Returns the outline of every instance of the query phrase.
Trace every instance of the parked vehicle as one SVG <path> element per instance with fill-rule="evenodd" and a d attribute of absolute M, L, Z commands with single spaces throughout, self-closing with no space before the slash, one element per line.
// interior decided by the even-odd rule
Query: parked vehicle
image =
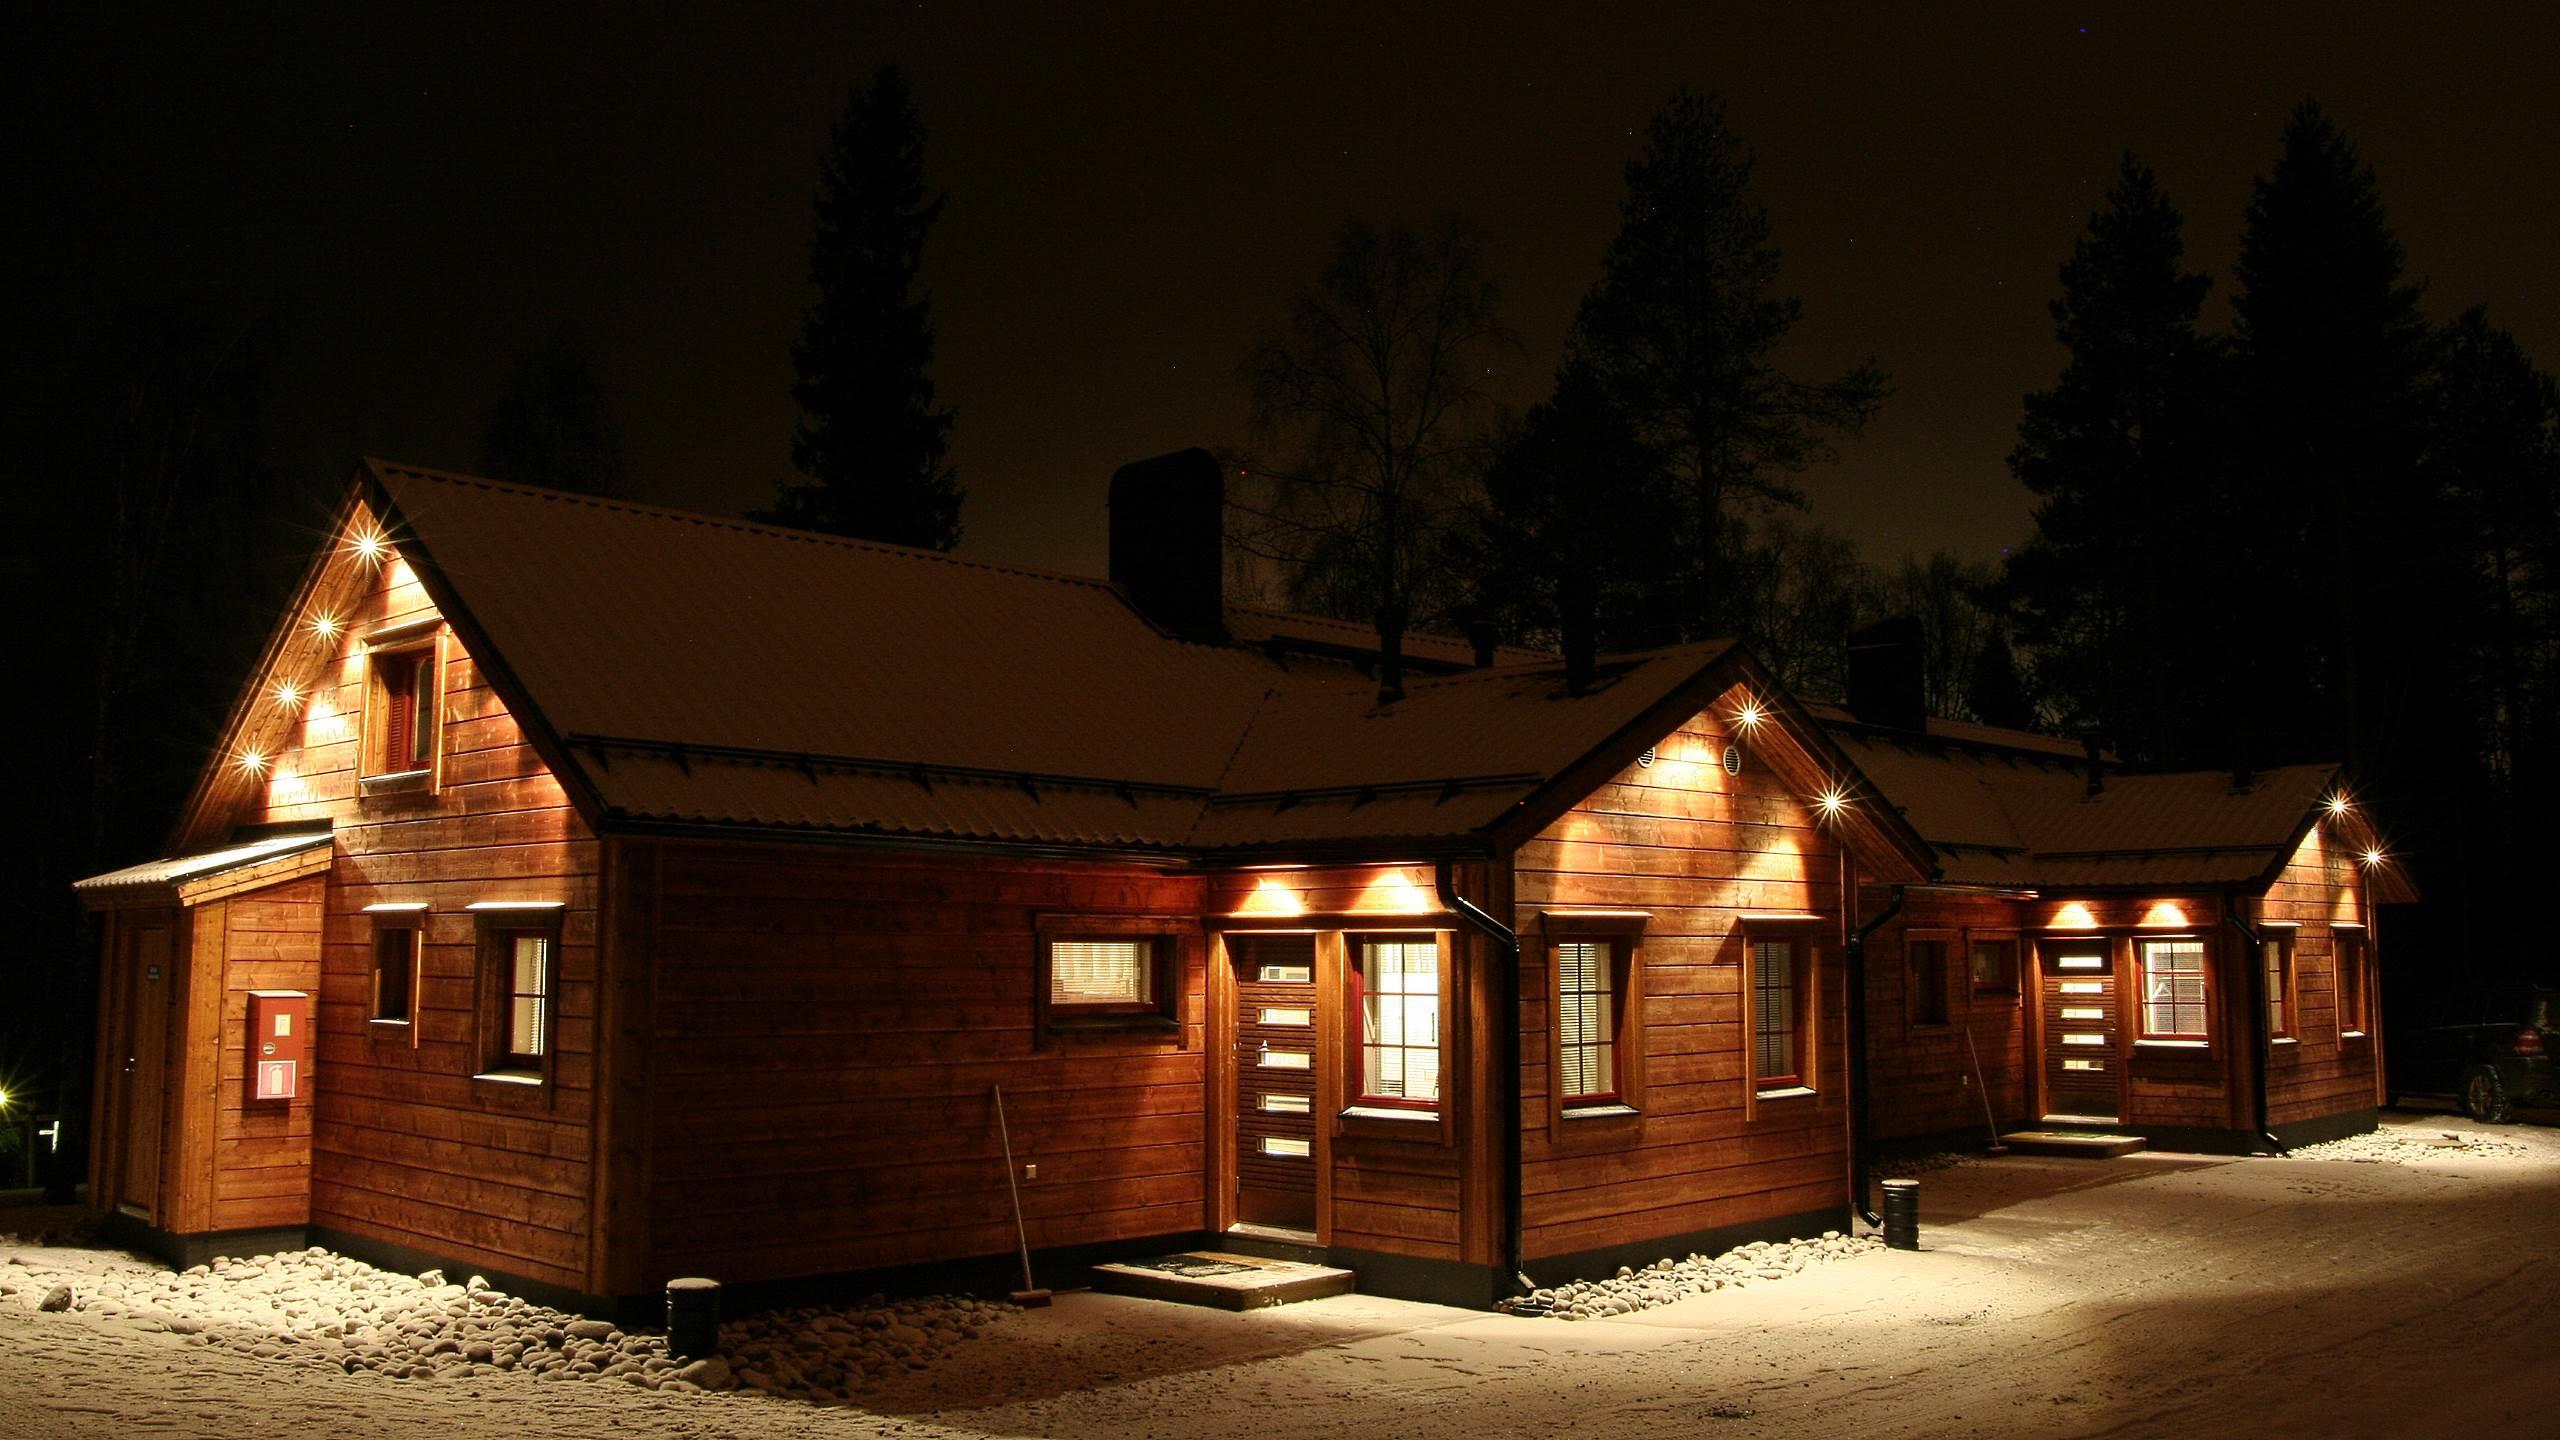
<path fill-rule="evenodd" d="M 2442 1096 L 2459 1100 L 2466 1114 L 2489 1123 L 2506 1123 L 2519 1105 L 2560 1105 L 2560 1072 L 2553 1053 L 2560 1039 L 2551 1032 L 2560 1015 L 2560 989 L 2535 987 L 2500 1009 L 2500 1019 L 2418 1029 L 2397 1034 L 2389 1074 L 2393 1094 Z"/>

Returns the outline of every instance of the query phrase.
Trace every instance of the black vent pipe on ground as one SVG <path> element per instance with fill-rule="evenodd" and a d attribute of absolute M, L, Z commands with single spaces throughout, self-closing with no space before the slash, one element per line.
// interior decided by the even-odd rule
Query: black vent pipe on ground
<path fill-rule="evenodd" d="M 1494 972 L 1494 1014 L 1502 1019 L 1495 1027 L 1495 1071 L 1503 1078 L 1495 1087 L 1497 1103 L 1495 1120 L 1502 1175 L 1501 1193 L 1505 1207 L 1503 1273 L 1521 1296 L 1533 1292 L 1537 1286 L 1525 1273 L 1521 1126 L 1519 1008 L 1520 943 L 1516 932 L 1456 892 L 1452 860 L 1440 859 L 1435 866 L 1436 891 L 1442 906 L 1493 941 L 1498 954 Z"/>
<path fill-rule="evenodd" d="M 1844 980 L 1846 989 L 1847 1044 L 1850 1080 L 1851 1152 L 1851 1183 L 1856 1213 L 1871 1226 L 1882 1228 L 1885 1219 L 1870 1205 L 1871 1162 L 1869 1061 L 1867 1037 L 1866 943 L 1870 935 L 1897 915 L 1905 903 L 1905 886 L 1893 886 L 1890 902 L 1880 913 L 1851 931 L 1845 947 Z M 1844 903 L 1854 904 L 1855 883 L 1845 886 Z"/>
<path fill-rule="evenodd" d="M 2278 1156 L 2288 1154 L 2288 1148 L 2272 1131 L 2269 1110 L 2268 1068 L 2273 1057 L 2263 963 L 2263 936 L 2240 915 L 2235 894 L 2225 892 L 2223 898 L 2224 918 L 2243 939 L 2246 946 L 2242 958 L 2246 1001 L 2251 1017 L 2249 1028 L 2254 1044 L 2253 1059 L 2250 1067 L 2254 1125 L 2258 1135 Z"/>

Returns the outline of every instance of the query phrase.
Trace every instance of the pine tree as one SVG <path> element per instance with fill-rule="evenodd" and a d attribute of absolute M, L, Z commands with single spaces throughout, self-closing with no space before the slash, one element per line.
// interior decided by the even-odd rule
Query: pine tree
<path fill-rule="evenodd" d="M 2261 676 L 2261 687 L 2292 698 L 2266 713 L 2280 725 L 2269 746 L 2283 757 L 2344 754 L 2371 780 L 2386 772 L 2408 721 L 2426 722 L 2403 702 L 2423 692 L 2444 693 L 2434 676 L 2410 685 L 2439 653 L 2416 620 L 2447 577 L 2450 548 L 2415 486 L 2422 432 L 2416 398 L 2427 338 L 2414 287 L 2402 279 L 2403 249 L 2388 226 L 2375 177 L 2324 110 L 2307 100 L 2289 118 L 2273 173 L 2254 182 L 2238 266 L 2235 312 L 2247 445 L 2229 528 L 2254 546 L 2240 573 L 2260 582 L 2241 607 L 2243 622 L 2298 637 L 2303 670 Z"/>
<path fill-rule="evenodd" d="M 2210 733 L 2215 713 L 2195 703 L 2200 693 L 2220 693 L 2206 576 L 2219 575 L 2216 479 L 2219 452 L 2213 402 L 2222 368 L 2221 349 L 2196 331 L 2208 278 L 2183 269 L 2182 217 L 2146 166 L 2127 152 L 2109 194 L 2060 272 L 2061 292 L 2049 307 L 2068 360 L 2054 388 L 2029 395 L 2009 468 L 2038 499 L 2036 541 L 2013 554 L 2007 568 L 2007 591 L 2022 639 L 2036 653 L 2038 679 L 2065 727 L 2096 731 L 2134 762 L 2236 760 L 2226 738 Z"/>
<path fill-rule="evenodd" d="M 945 202 L 926 188 L 922 159 L 925 134 L 905 78 L 894 65 L 854 92 L 834 135 L 816 201 L 817 228 L 809 270 L 818 295 L 792 348 L 800 419 L 792 439 L 791 458 L 808 482 L 784 485 L 767 520 L 892 543 L 949 550 L 959 539 L 962 492 L 945 460 L 953 412 L 939 407 L 929 370 L 934 348 L 929 297 L 919 291 L 917 278 L 926 239 Z"/>
<path fill-rule="evenodd" d="M 1883 374 L 1870 363 L 1828 380 L 1806 382 L 1778 371 L 1773 355 L 1799 317 L 1800 303 L 1775 292 L 1779 259 L 1766 210 L 1748 194 L 1754 154 L 1727 126 L 1722 102 L 1682 88 L 1651 118 L 1642 153 L 1627 166 L 1620 227 L 1577 317 L 1572 349 L 1592 366 L 1647 441 L 1662 452 L 1681 491 L 1690 564 L 1661 600 L 1662 616 L 1694 635 L 1727 633 L 1735 624 L 1736 511 L 1804 504 L 1790 477 L 1825 455 L 1829 437 L 1857 431 L 1887 394 Z"/>

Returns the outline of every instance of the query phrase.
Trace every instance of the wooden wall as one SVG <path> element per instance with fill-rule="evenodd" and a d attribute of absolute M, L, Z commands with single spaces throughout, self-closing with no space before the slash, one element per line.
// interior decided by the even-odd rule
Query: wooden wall
<path fill-rule="evenodd" d="M 1869 937 L 1867 954 L 1868 1052 L 1872 1135 L 1881 1140 L 1984 1128 L 1984 1091 L 1976 1088 L 1973 1055 L 1977 1055 L 1992 1114 L 2005 1128 L 2027 1116 L 2028 1008 L 2033 1002 L 2034 957 L 2019 903 L 1983 895 L 1912 892 L 1900 916 Z M 1908 944 L 1913 937 L 1940 939 L 1947 948 L 1946 1024 L 1922 1024 L 1914 1000 Z M 1976 938 L 2008 940 L 2018 945 L 2018 986 L 2006 991 L 1977 991 L 1971 977 L 1971 943 Z M 1891 901 L 1888 892 L 1872 888 L 1862 895 L 1862 914 L 1875 914 Z"/>
<path fill-rule="evenodd" d="M 1212 877 L 1206 904 L 1221 923 L 1301 924 L 1318 931 L 1320 1125 L 1328 1166 L 1318 1234 L 1331 1247 L 1441 1261 L 1492 1264 L 1496 1218 L 1489 1182 L 1484 996 L 1491 944 L 1441 911 L 1432 866 L 1380 865 L 1232 872 Z M 1348 1062 L 1344 1049 L 1350 1021 L 1340 1005 L 1349 938 L 1369 928 L 1398 929 L 1418 926 L 1440 930 L 1449 951 L 1444 968 L 1450 988 L 1443 998 L 1443 1124 L 1340 1119 Z M 1494 908 L 1486 866 L 1463 866 L 1455 878 L 1463 893 Z"/>
<path fill-rule="evenodd" d="M 345 635 L 325 674 L 299 678 L 312 687 L 292 748 L 277 756 L 259 821 L 333 820 L 336 858 L 328 878 L 317 991 L 319 1103 L 313 1116 L 310 1220 L 316 1224 L 579 1290 L 590 1273 L 588 1202 L 598 886 L 597 844 L 457 637 L 445 637 L 438 786 L 433 792 L 364 796 L 357 785 L 366 670 L 358 635 L 433 613 L 423 592 L 396 561 L 369 573 L 363 591 L 338 613 Z M 475 1019 L 479 927 L 467 904 L 496 900 L 562 902 L 551 1083 L 535 1088 L 474 1079 L 486 1050 Z M 373 924 L 366 904 L 427 902 L 414 1029 L 369 1024 Z"/>
<path fill-rule="evenodd" d="M 1704 714 L 1658 745 L 1651 768 L 1628 767 L 1517 851 L 1514 908 L 1525 951 L 1521 1010 L 1526 1250 L 1531 1258 L 1567 1254 L 1841 1206 L 1846 1198 L 1844 1029 L 1840 942 L 1840 856 L 1833 838 L 1741 740 L 1742 773 L 1729 778 L 1716 761 L 1734 737 Z M 1642 946 L 1647 1076 L 1642 1114 L 1633 1118 L 1550 1119 L 1548 1029 L 1553 979 L 1539 917 L 1549 907 L 1626 908 L 1650 912 Z M 1813 943 L 1817 966 L 1816 1095 L 1753 1103 L 1747 1073 L 1742 988 L 1744 912 L 1810 912 L 1820 922 L 1791 932 Z"/>
<path fill-rule="evenodd" d="M 2119 1054 L 2126 1079 L 2122 1128 L 2137 1132 L 2145 1126 L 2227 1131 L 2250 1124 L 2247 1068 L 2253 1031 L 2247 1011 L 2247 976 L 2241 966 L 2254 962 L 2224 919 L 2221 896 L 2210 894 L 2175 894 L 2068 901 L 2045 900 L 2026 908 L 2039 922 L 2026 938 L 2051 939 L 2089 930 L 2106 933 L 2115 968 L 2121 1012 Z M 2202 1047 L 2143 1045 L 2138 1043 L 2142 991 L 2136 942 L 2147 935 L 2192 935 L 2204 941 L 2207 960 L 2208 1044 Z M 2030 1045 L 2041 1045 L 2040 1032 L 2030 1028 Z"/>
<path fill-rule="evenodd" d="M 315 1085 L 306 1065 L 296 1098 L 290 1102 L 250 1101 L 248 1013 L 250 990 L 297 990 L 315 994 L 319 982 L 324 880 L 315 876 L 199 906 L 194 912 L 200 966 L 209 941 L 219 959 L 220 987 L 208 993 L 215 1000 L 217 1042 L 209 1058 L 198 1052 L 196 1062 L 213 1070 L 209 1178 L 204 1228 L 217 1231 L 295 1226 L 308 1223 Z"/>
<path fill-rule="evenodd" d="M 1015 1242 L 991 1087 L 1002 1084 L 1016 1163 L 1036 1163 L 1039 1175 L 1020 1184 L 1029 1242 L 1035 1248 L 1198 1231 L 1204 1209 L 1202 943 L 1196 932 L 1183 941 L 1180 1033 L 1110 1031 L 1040 1036 L 1034 1032 L 1035 916 L 1059 912 L 1198 916 L 1201 881 L 1137 866 L 921 857 L 871 849 L 672 841 L 616 841 L 655 895 L 643 928 L 651 956 L 644 1151 L 608 1183 L 646 1193 L 644 1286 L 692 1272 L 741 1282 L 1005 1253 Z"/>
<path fill-rule="evenodd" d="M 2325 823 L 2312 829 L 2256 907 L 2256 920 L 2295 922 L 2293 1044 L 2274 1046 L 2269 1067 L 2269 1120 L 2276 1126 L 2292 1125 L 2343 1112 L 2375 1107 L 2378 1103 L 2376 1061 L 2380 1030 L 2371 980 L 2373 947 L 2367 939 L 2368 984 L 2363 1035 L 2341 1033 L 2335 939 L 2339 925 L 2368 923 L 2356 844 Z"/>

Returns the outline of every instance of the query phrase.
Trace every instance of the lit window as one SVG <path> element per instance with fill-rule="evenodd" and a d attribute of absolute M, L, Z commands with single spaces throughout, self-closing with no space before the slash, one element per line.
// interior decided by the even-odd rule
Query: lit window
<path fill-rule="evenodd" d="M 2293 946 L 2290 936 L 2271 936 L 2261 942 L 2266 1011 L 2267 1033 L 2271 1039 L 2291 1038 L 2292 1034 Z"/>
<path fill-rule="evenodd" d="M 556 911 L 550 911 L 544 924 L 527 924 L 518 916 L 502 921 L 483 916 L 480 943 L 480 991 L 478 1017 L 485 1074 L 520 1083 L 546 1081 L 557 1043 L 555 1009 L 558 986 L 559 931 Z"/>
<path fill-rule="evenodd" d="M 1128 1029 L 1135 1028 L 1170 1029 L 1178 1025 L 1177 1002 L 1181 986 L 1175 966 L 1180 952 L 1178 937 L 1170 934 L 1056 934 L 1042 937 L 1037 982 L 1042 1028 Z"/>
<path fill-rule="evenodd" d="M 2144 992 L 2142 1010 L 2142 1033 L 2147 1038 L 2206 1039 L 2205 946 L 2197 939 L 2146 939 L 2140 945 Z"/>
<path fill-rule="evenodd" d="M 1809 1086 L 1807 1045 L 1809 992 L 1805 946 L 1792 938 L 1757 938 L 1748 944 L 1750 964 L 1751 1078 L 1755 1088 L 1764 1092 Z"/>
<path fill-rule="evenodd" d="M 1615 946 L 1607 940 L 1573 940 L 1555 946 L 1557 986 L 1558 1083 L 1565 1106 L 1607 1102 L 1619 1099 L 1617 1040 L 1621 990 L 1615 974 Z"/>
<path fill-rule="evenodd" d="M 1973 987 L 1977 993 L 2016 993 L 2018 989 L 2018 943 L 2013 939 L 1976 939 L 1971 946 L 1971 974 Z"/>
<path fill-rule="evenodd" d="M 1947 982 L 1947 942 L 1942 939 L 1906 939 L 1908 1002 L 1908 1020 L 1911 1025 L 1945 1025 L 1948 1021 Z"/>
<path fill-rule="evenodd" d="M 1356 942 L 1356 963 L 1349 968 L 1352 1013 L 1359 1017 L 1358 1104 L 1408 1108 L 1436 1108 L 1441 1098 L 1441 1023 L 1440 952 L 1436 941 L 1364 940 Z"/>

